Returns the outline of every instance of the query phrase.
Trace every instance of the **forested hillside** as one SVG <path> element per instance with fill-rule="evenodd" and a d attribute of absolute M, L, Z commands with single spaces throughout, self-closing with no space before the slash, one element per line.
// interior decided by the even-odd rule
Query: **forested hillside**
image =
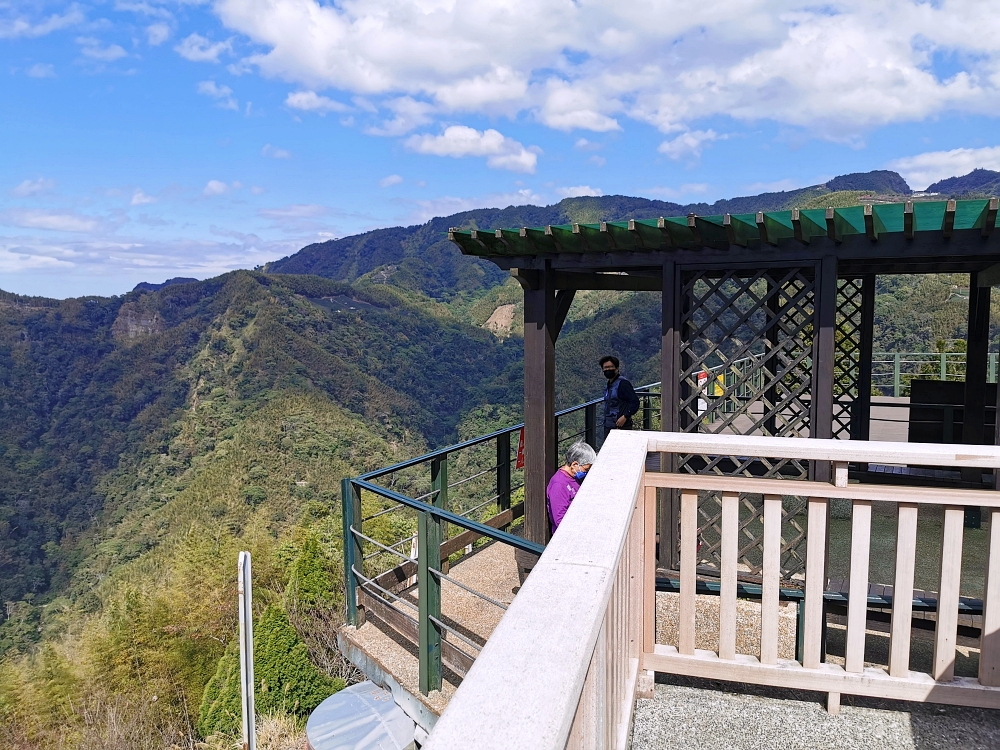
<path fill-rule="evenodd" d="M 186 747 L 216 731 L 219 749 L 232 729 L 232 645 L 236 627 L 232 580 L 238 550 L 253 552 L 258 612 L 288 651 L 270 654 L 268 664 L 293 664 L 306 690 L 291 703 L 274 703 L 277 721 L 300 722 L 314 698 L 351 676 L 329 639 L 342 606 L 339 479 L 516 421 L 522 408 L 521 288 L 496 266 L 461 254 L 445 237 L 449 226 L 512 226 L 855 203 L 863 196 L 905 194 L 910 188 L 893 172 L 846 175 L 807 189 L 688 206 L 623 196 L 567 199 L 554 206 L 479 210 L 309 246 L 259 272 L 239 271 L 205 281 L 176 279 L 164 284 L 142 284 L 123 297 L 52 300 L 0 293 L 0 632 L 0 747 Z M 659 379 L 660 295 L 652 293 L 581 292 L 575 299 L 557 346 L 557 397 L 560 408 L 593 396 L 602 386 L 595 360 L 609 351 L 622 357 L 627 374 L 638 384 Z M 876 349 L 934 349 L 964 337 L 967 276 L 881 277 L 877 305 Z M 267 678 L 293 689 L 280 669 Z"/>

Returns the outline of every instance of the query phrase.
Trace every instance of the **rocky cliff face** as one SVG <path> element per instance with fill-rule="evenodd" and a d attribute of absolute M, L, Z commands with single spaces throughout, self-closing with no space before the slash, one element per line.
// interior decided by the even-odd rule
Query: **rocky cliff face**
<path fill-rule="evenodd" d="M 132 341 L 164 330 L 164 325 L 157 311 L 142 310 L 136 302 L 126 302 L 122 306 L 116 319 L 112 326 L 112 336 L 119 341 Z"/>

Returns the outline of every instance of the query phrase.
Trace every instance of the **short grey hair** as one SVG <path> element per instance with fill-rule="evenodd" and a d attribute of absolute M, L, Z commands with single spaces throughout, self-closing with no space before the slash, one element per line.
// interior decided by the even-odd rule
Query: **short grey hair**
<path fill-rule="evenodd" d="M 590 445 L 583 441 L 579 441 L 571 445 L 566 452 L 566 465 L 570 465 L 576 462 L 582 465 L 588 465 L 592 464 L 596 461 L 597 455 L 595 451 Z"/>

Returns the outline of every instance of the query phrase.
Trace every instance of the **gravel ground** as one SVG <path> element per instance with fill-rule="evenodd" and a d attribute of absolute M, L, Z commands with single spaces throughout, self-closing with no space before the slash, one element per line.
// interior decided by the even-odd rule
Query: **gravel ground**
<path fill-rule="evenodd" d="M 636 701 L 632 742 L 632 750 L 650 750 L 662 748 L 760 750 L 769 748 L 792 749 L 879 750 L 950 748 L 972 750 L 1000 748 L 1000 712 L 939 705 L 881 701 L 843 696 L 840 716 L 832 717 L 825 711 L 820 694 L 786 691 L 670 676 L 657 675 L 668 681 L 656 685 L 655 699 Z"/>

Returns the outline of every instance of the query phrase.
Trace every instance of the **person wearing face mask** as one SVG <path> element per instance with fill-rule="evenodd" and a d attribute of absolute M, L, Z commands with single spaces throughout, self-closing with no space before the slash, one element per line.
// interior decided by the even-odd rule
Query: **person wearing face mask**
<path fill-rule="evenodd" d="M 596 454 L 593 448 L 585 442 L 580 441 L 571 445 L 567 451 L 564 465 L 557 470 L 548 483 L 546 490 L 547 508 L 553 534 L 555 532 L 580 488 L 582 482 L 596 459 Z"/>
<path fill-rule="evenodd" d="M 640 407 L 640 402 L 631 383 L 620 375 L 620 362 L 618 358 L 609 355 L 602 357 L 599 361 L 607 381 L 604 397 L 604 434 L 605 440 L 612 429 L 633 429 L 632 415 L 636 413 Z"/>

